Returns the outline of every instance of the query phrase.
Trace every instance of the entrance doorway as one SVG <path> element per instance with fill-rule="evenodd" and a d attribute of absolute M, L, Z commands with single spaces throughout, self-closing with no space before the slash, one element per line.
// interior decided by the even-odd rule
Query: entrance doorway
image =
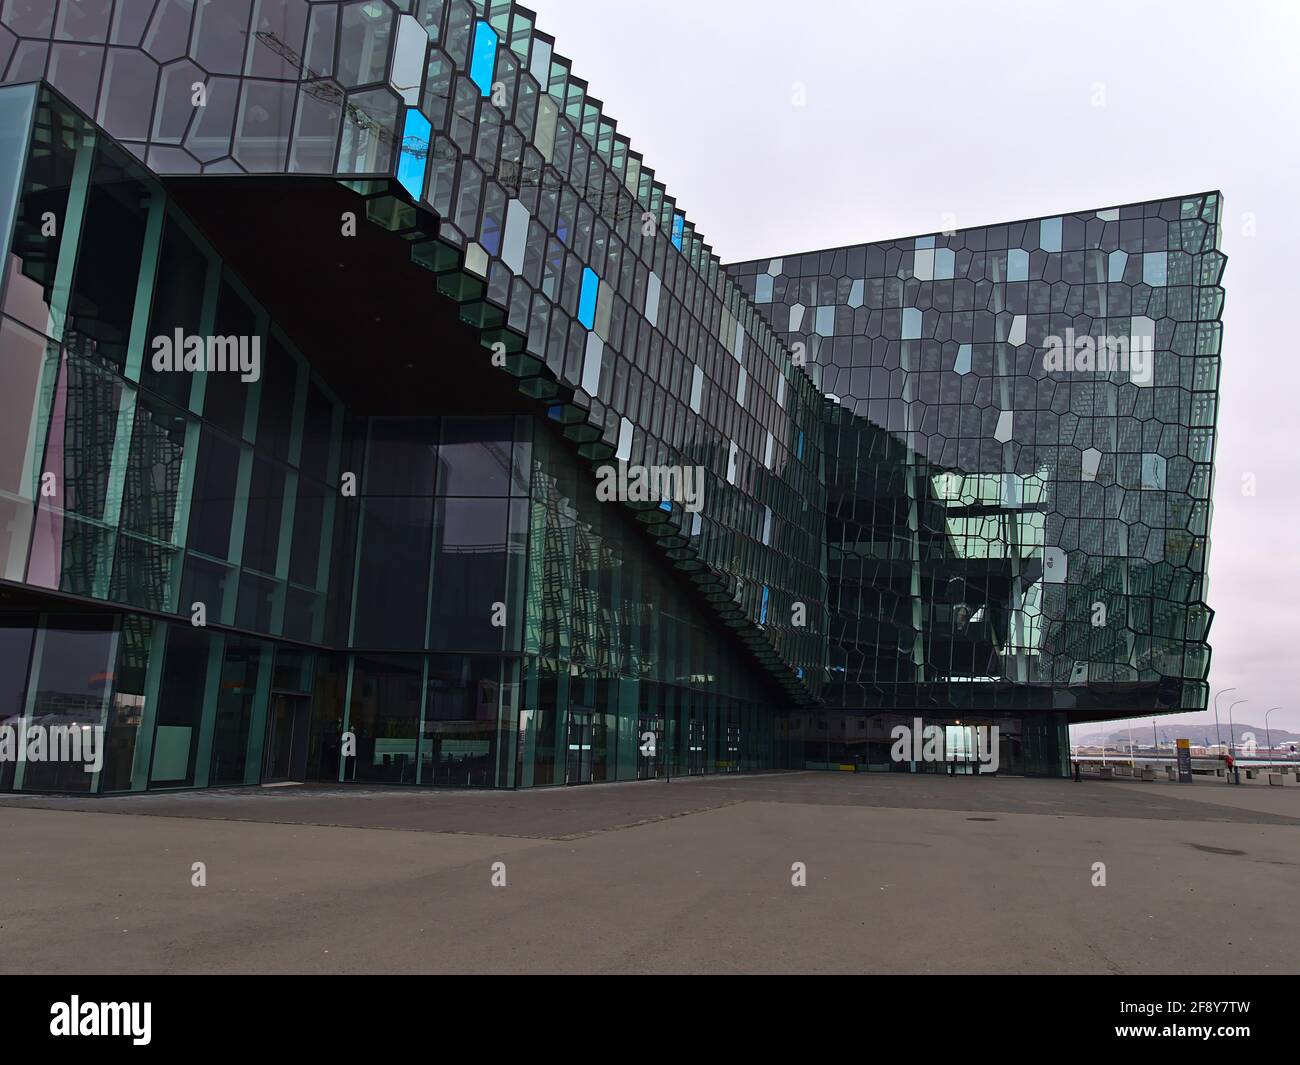
<path fill-rule="evenodd" d="M 689 721 L 687 752 L 687 775 L 693 775 L 703 774 L 705 769 L 706 724 L 704 720 L 692 717 Z"/>
<path fill-rule="evenodd" d="M 944 725 L 944 753 L 947 761 L 946 772 L 958 775 L 969 775 L 975 771 L 976 753 L 976 743 L 972 728 L 964 725 Z"/>
<path fill-rule="evenodd" d="M 741 732 L 739 724 L 727 724 L 726 729 L 726 735 L 725 762 L 723 766 L 723 772 L 735 773 L 741 771 Z"/>
<path fill-rule="evenodd" d="M 565 784 L 583 784 L 592 782 L 593 725 L 591 712 L 571 711 L 568 716 L 567 751 L 565 777 Z"/>
<path fill-rule="evenodd" d="M 263 777 L 263 784 L 305 780 L 311 705 L 311 696 L 272 691 L 268 716 Z"/>

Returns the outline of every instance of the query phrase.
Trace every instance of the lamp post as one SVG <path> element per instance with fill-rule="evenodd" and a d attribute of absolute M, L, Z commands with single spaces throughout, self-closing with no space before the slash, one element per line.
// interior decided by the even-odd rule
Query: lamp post
<path fill-rule="evenodd" d="M 1222 689 L 1215 695 L 1214 704 L 1214 708 L 1216 723 L 1216 746 L 1221 747 L 1221 734 L 1219 722 L 1219 717 L 1217 705 L 1218 698 L 1223 694 L 1237 690 L 1234 686 L 1234 688 Z"/>
<path fill-rule="evenodd" d="M 1248 702 L 1246 699 L 1237 700 L 1230 704 L 1229 710 L 1230 726 L 1230 750 L 1234 759 L 1234 783 L 1240 783 L 1240 772 L 1239 768 L 1236 764 L 1235 747 L 1235 725 L 1233 717 L 1233 711 L 1236 706 Z"/>
<path fill-rule="evenodd" d="M 1240 699 L 1231 703 L 1229 708 L 1230 728 L 1230 752 L 1235 756 L 1235 726 L 1233 718 L 1233 711 L 1236 706 L 1248 702 L 1248 699 Z"/>
<path fill-rule="evenodd" d="M 1274 710 L 1282 708 L 1280 707 L 1268 708 L 1265 715 L 1266 735 L 1266 740 L 1270 753 L 1270 759 L 1271 757 L 1272 748 L 1271 739 L 1271 732 L 1269 728 L 1269 716 Z"/>

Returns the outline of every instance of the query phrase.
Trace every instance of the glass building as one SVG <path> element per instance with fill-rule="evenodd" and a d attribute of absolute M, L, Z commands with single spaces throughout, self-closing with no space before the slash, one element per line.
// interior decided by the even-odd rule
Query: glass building
<path fill-rule="evenodd" d="M 822 422 L 827 496 L 828 674 L 820 716 L 801 715 L 803 733 L 814 747 L 824 742 L 827 762 L 889 763 L 889 725 L 919 715 L 954 729 L 999 725 L 1002 767 L 1043 775 L 1068 770 L 1068 723 L 1206 708 L 1211 612 L 1205 601 L 1225 259 L 1218 249 L 1221 196 L 1206 194 L 795 255 L 727 267 L 827 395 Z"/>
<path fill-rule="evenodd" d="M 103 736 L 95 771 L 73 761 L 0 757 L 0 790 L 117 792 L 299 780 L 507 788 L 828 765 L 886 766 L 890 723 L 921 716 L 951 730 L 998 723 L 1007 771 L 1062 773 L 1067 722 L 1204 707 L 1210 613 L 1204 603 L 1222 290 L 1216 194 L 724 267 L 525 7 L 480 0 L 9 0 L 0 20 L 0 737 L 62 727 Z M 1050 338 L 1111 335 L 1126 340 L 1124 370 L 1052 364 Z"/>

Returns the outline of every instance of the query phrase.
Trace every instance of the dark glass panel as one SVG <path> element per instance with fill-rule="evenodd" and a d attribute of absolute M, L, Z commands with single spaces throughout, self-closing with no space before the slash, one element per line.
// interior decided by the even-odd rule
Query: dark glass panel
<path fill-rule="evenodd" d="M 149 610 L 172 612 L 175 608 L 174 599 L 179 581 L 182 552 L 177 548 L 151 540 L 121 532 L 117 539 L 117 550 L 113 562 L 113 577 L 107 597 L 116 602 L 128 603 Z"/>
<path fill-rule="evenodd" d="M 46 446 L 44 470 L 55 475 L 53 494 L 45 497 L 65 510 L 93 518 L 103 518 L 109 489 L 109 480 L 124 388 L 119 377 L 69 352 L 65 360 L 59 388 L 55 395 Z"/>
<path fill-rule="evenodd" d="M 322 642 L 324 638 L 324 629 L 326 598 L 324 594 L 289 586 L 286 591 L 285 617 L 282 634 L 287 638 L 309 642 Z"/>
<path fill-rule="evenodd" d="M 370 422 L 364 482 L 359 487 L 363 496 L 433 496 L 435 488 L 437 445 L 439 424 L 437 418 L 371 418 Z"/>
<path fill-rule="evenodd" d="M 177 613 L 193 619 L 195 604 L 202 604 L 208 620 L 228 624 L 234 621 L 237 571 L 234 567 L 207 560 L 192 554 L 185 559 L 180 599 L 177 608 Z"/>
<path fill-rule="evenodd" d="M 203 305 L 209 266 L 207 256 L 170 213 L 165 224 L 146 347 L 141 369 L 141 384 L 183 406 L 187 404 L 194 375 L 183 370 L 156 371 L 153 366 L 154 338 L 165 338 L 173 340 L 178 329 L 186 336 L 200 335 Z"/>
<path fill-rule="evenodd" d="M 317 482 L 299 475 L 289 565 L 289 581 L 311 588 L 317 588 L 320 560 L 322 535 L 326 530 L 324 519 L 325 513 L 325 488 Z"/>
<path fill-rule="evenodd" d="M 226 436 L 204 426 L 201 436 L 193 486 L 187 547 L 222 560 L 229 557 L 231 529 L 235 511 L 241 447 Z"/>
<path fill-rule="evenodd" d="M 432 501 L 428 498 L 396 498 L 364 499 L 352 646 L 367 648 L 417 648 L 424 647 L 430 549 Z"/>
<path fill-rule="evenodd" d="M 507 500 L 485 499 L 441 499 L 436 500 L 434 574 L 430 626 L 430 648 L 452 650 L 500 650 L 510 623 L 505 585 L 508 508 Z"/>
<path fill-rule="evenodd" d="M 234 435 L 243 437 L 245 428 L 245 414 L 251 390 L 251 382 L 242 381 L 240 373 L 230 370 L 206 373 L 205 417 Z M 261 344 L 255 312 L 228 281 L 224 280 L 220 287 L 214 330 L 216 336 L 237 338 L 251 347 L 255 339 Z"/>
<path fill-rule="evenodd" d="M 443 423 L 442 445 L 439 454 L 439 469 L 438 494 L 445 496 L 506 496 L 511 492 L 512 448 L 513 426 L 510 418 L 444 418 Z"/>
<path fill-rule="evenodd" d="M 389 783 L 415 783 L 422 676 L 422 656 L 355 657 L 348 727 L 356 738 L 356 754 L 345 767 L 345 779 Z"/>
<path fill-rule="evenodd" d="M 70 305 L 68 329 L 89 341 L 77 344 L 83 350 L 124 370 L 144 245 L 149 203 L 152 194 L 140 177 L 138 167 L 115 147 L 101 141 L 97 146 Z"/>
<path fill-rule="evenodd" d="M 340 757 L 346 689 L 348 677 L 348 655 L 319 654 L 317 658 L 312 704 L 312 717 L 306 773 L 307 780 L 338 781 L 340 774 Z"/>
<path fill-rule="evenodd" d="M 276 650 L 272 686 L 274 690 L 286 692 L 310 692 L 313 686 L 314 666 L 314 656 L 312 652 L 295 650 L 280 645 Z"/>
<path fill-rule="evenodd" d="M 270 575 L 276 574 L 285 490 L 285 469 L 256 453 L 254 457 L 247 506 L 242 561 L 242 567 Z"/>
<path fill-rule="evenodd" d="M 177 508 L 180 498 L 188 420 L 180 410 L 146 395 L 137 398 L 132 439 L 124 483 L 121 528 L 169 543 L 173 540 Z"/>
<path fill-rule="evenodd" d="M 273 334 L 268 342 L 262 364 L 260 408 L 256 444 L 258 451 L 284 463 L 289 463 L 299 367 L 299 363 Z"/>
<path fill-rule="evenodd" d="M 169 625 L 166 653 L 159 695 L 149 781 L 151 787 L 192 786 L 194 781 L 194 763 L 198 745 L 203 703 L 208 683 L 211 638 L 204 629 L 181 623 Z"/>
<path fill-rule="evenodd" d="M 209 781 L 212 785 L 245 783 L 250 732 L 262 670 L 270 668 L 271 645 L 259 641 L 230 639 L 227 643 L 217 703 L 212 745 L 212 760 Z"/>
<path fill-rule="evenodd" d="M 299 467 L 302 473 L 319 481 L 327 480 L 334 411 L 334 405 L 314 380 L 309 385 L 304 423 L 303 438 Z"/>
<path fill-rule="evenodd" d="M 242 629 L 279 636 L 279 626 L 276 620 L 278 614 L 282 613 L 281 605 L 286 587 L 282 582 L 245 572 L 240 578 L 238 605 L 235 624 Z"/>

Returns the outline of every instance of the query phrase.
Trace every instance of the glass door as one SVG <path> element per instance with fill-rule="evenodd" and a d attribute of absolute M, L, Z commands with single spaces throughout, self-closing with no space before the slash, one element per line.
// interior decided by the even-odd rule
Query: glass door
<path fill-rule="evenodd" d="M 741 732 L 739 724 L 727 724 L 726 729 L 726 743 L 724 771 L 733 773 L 741 771 Z"/>
<path fill-rule="evenodd" d="M 706 721 L 692 717 L 689 722 L 687 758 L 687 771 L 690 776 L 704 773 L 706 741 Z"/>
<path fill-rule="evenodd" d="M 273 691 L 268 714 L 266 748 L 262 783 L 277 783 L 303 778 L 307 738 L 310 719 L 310 697 Z"/>
<path fill-rule="evenodd" d="M 976 759 L 975 742 L 971 726 L 963 725 L 945 725 L 944 751 L 950 772 L 961 775 L 973 773 L 973 765 Z"/>
<path fill-rule="evenodd" d="M 567 752 L 565 784 L 583 784 L 592 782 L 592 762 L 593 734 L 592 713 L 583 711 L 570 711 L 568 718 Z"/>

